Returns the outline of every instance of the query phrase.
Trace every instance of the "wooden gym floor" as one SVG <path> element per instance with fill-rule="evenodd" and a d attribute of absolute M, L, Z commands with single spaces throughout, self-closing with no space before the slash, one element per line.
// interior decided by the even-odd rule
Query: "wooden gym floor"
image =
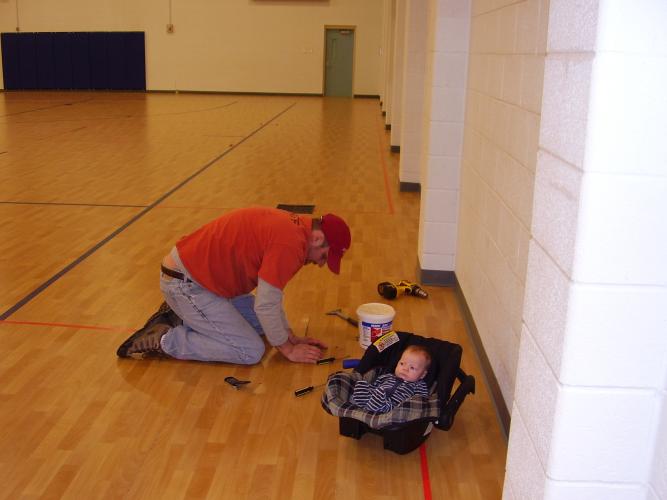
<path fill-rule="evenodd" d="M 376 291 L 378 281 L 416 279 L 419 194 L 398 192 L 398 156 L 391 154 L 377 99 L 176 94 L 0 92 L 0 217 L 3 237 L 0 243 L 0 478 L 2 498 L 65 498 L 378 499 L 431 498 L 500 499 L 507 447 L 452 289 L 430 287 L 427 301 L 405 296 L 393 302 L 396 328 L 460 343 L 464 349 L 463 368 L 477 378 L 477 394 L 466 399 L 450 432 L 434 430 L 423 449 L 401 456 L 383 450 L 380 436 L 367 435 L 358 441 L 338 435 L 338 421 L 320 407 L 321 389 L 296 399 L 293 390 L 326 382 L 327 375 L 342 368 L 340 362 L 319 366 L 291 364 L 271 349 L 259 365 L 247 367 L 175 361 L 139 361 L 115 358 L 115 348 L 157 308 L 161 301 L 158 282 L 160 260 L 178 238 L 227 210 L 248 205 L 313 204 L 317 215 L 331 211 L 345 217 L 352 228 L 353 242 L 339 277 L 313 266 L 305 267 L 286 288 L 286 309 L 296 332 L 319 337 L 330 345 L 329 355 L 360 357 L 355 328 L 326 312 L 338 308 L 353 316 L 359 304 L 381 300 Z M 229 374 L 252 382 L 238 392 L 222 381 Z"/>

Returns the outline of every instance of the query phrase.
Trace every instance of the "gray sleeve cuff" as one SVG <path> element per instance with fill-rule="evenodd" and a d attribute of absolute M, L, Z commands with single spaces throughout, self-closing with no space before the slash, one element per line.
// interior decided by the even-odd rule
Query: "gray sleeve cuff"
<path fill-rule="evenodd" d="M 281 306 L 281 318 L 283 326 L 289 332 L 290 329 L 291 331 L 291 327 L 284 311 Z"/>
<path fill-rule="evenodd" d="M 289 336 L 288 329 L 284 326 L 287 322 L 282 306 L 283 292 L 278 288 L 273 286 L 260 278 L 258 282 L 254 309 L 268 341 L 273 346 L 277 346 L 283 344 L 288 340 Z"/>

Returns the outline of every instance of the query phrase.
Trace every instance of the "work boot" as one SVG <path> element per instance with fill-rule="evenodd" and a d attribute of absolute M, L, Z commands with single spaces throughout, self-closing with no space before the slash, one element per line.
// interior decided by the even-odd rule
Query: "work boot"
<path fill-rule="evenodd" d="M 161 323 L 156 323 L 154 325 L 138 330 L 121 345 L 117 351 L 118 357 L 131 357 L 137 359 L 164 358 L 171 358 L 168 354 L 163 351 L 160 341 L 163 335 L 167 333 L 170 329 L 169 325 Z"/>
<path fill-rule="evenodd" d="M 146 322 L 142 328 L 138 330 L 121 344 L 117 351 L 117 356 L 122 357 L 129 357 L 132 352 L 132 347 L 137 342 L 155 329 L 155 327 L 167 327 L 163 334 L 170 328 L 182 324 L 182 321 L 170 307 L 166 302 L 163 302 L 158 309 Z M 157 357 L 153 355 L 139 356 L 140 357 Z M 158 332 L 164 328 L 158 328 Z M 159 346 L 159 338 L 158 340 L 158 348 Z M 142 346 L 144 342 L 142 339 Z M 134 358 L 139 357 L 135 355 Z"/>
<path fill-rule="evenodd" d="M 165 300 L 160 306 L 156 312 L 147 320 L 143 328 L 147 328 L 157 323 L 167 324 L 172 327 L 182 324 L 182 320 L 170 307 Z"/>

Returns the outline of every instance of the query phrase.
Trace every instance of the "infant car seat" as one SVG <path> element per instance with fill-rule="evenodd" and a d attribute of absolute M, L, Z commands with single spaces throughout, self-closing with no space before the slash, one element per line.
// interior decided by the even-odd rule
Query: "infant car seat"
<path fill-rule="evenodd" d="M 434 426 L 442 430 L 449 430 L 453 423 L 455 415 L 468 393 L 475 393 L 475 379 L 460 368 L 462 349 L 460 345 L 437 339 L 424 337 L 407 332 L 390 332 L 368 347 L 356 368 L 351 372 L 336 372 L 329 377 L 321 402 L 327 412 L 339 418 L 339 431 L 341 435 L 359 439 L 364 433 L 369 432 L 383 436 L 384 447 L 401 455 L 418 448 L 428 437 Z M 349 402 L 354 384 L 359 380 L 371 381 L 383 373 L 393 373 L 405 348 L 412 344 L 423 345 L 432 355 L 432 363 L 424 380 L 429 388 L 430 397 L 413 396 L 387 413 L 372 413 Z M 452 390 L 456 378 L 460 383 L 452 396 Z"/>

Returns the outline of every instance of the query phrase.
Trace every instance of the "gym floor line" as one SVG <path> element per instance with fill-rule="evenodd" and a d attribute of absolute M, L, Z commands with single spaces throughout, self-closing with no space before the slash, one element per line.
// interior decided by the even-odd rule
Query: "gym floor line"
<path fill-rule="evenodd" d="M 48 322 L 29 321 L 0 320 L 0 324 L 7 324 L 19 326 L 53 327 L 66 328 L 72 328 L 88 330 L 107 331 L 116 332 L 131 333 L 136 330 L 127 328 L 110 326 L 96 325 L 71 324 L 67 323 Z"/>
<path fill-rule="evenodd" d="M 97 207 L 120 208 L 146 208 L 151 205 L 113 204 L 107 204 L 85 203 L 64 202 L 24 201 L 13 201 L 5 200 L 7 201 L 0 200 L 0 204 L 21 205 L 29 205 L 52 206 L 65 206 L 88 207 Z"/>
<path fill-rule="evenodd" d="M 26 110 L 0 115 L 0 117 L 8 117 L 13 116 L 35 112 L 49 110 L 60 107 L 67 106 L 71 106 L 76 104 L 80 104 L 94 100 L 94 98 L 90 98 L 79 101 L 60 103 L 54 104 L 50 106 L 46 106 L 44 107 Z"/>
<path fill-rule="evenodd" d="M 113 116 L 101 116 L 93 118 L 96 121 L 120 120 L 142 118 L 152 118 L 166 116 L 171 116 L 191 114 L 213 111 L 226 108 L 238 103 L 238 101 L 233 101 L 223 105 L 205 108 L 182 111 L 150 114 L 136 114 Z M 15 122 L 20 125 L 38 123 L 36 124 L 53 123 L 78 122 L 92 121 L 89 116 L 84 118 L 68 118 L 49 120 L 29 120 Z M 73 105 L 67 104 L 55 105 L 51 107 L 40 108 L 4 115 L 0 115 L 0 117 L 6 117 L 21 114 L 52 109 L 56 107 Z M 90 99 L 79 103 L 95 102 L 95 99 Z M 224 137 L 243 137 L 241 136 L 221 136 Z M 71 133 L 82 128 L 71 130 Z"/>
<path fill-rule="evenodd" d="M 147 208 L 151 205 L 115 204 L 79 203 L 68 202 L 16 201 L 4 201 L 0 200 L 0 205 L 30 205 L 41 206 L 84 207 L 107 208 Z M 204 210 L 225 211 L 230 210 L 235 207 L 230 207 L 199 205 L 171 205 L 162 203 L 161 205 L 153 207 L 154 210 L 177 210 L 181 209 L 196 210 Z M 375 211 L 358 211 L 354 213 L 365 215 L 383 215 L 387 212 Z M 388 213 L 392 213 L 390 210 Z"/>
<path fill-rule="evenodd" d="M 133 217 L 95 245 L 29 293 L 16 303 L 0 315 L 0 321 L 5 320 L 41 293 L 68 272 L 93 254 L 126 229 L 144 216 L 163 201 L 186 185 L 221 159 L 295 106 L 298 103 L 294 102 L 255 129 L 238 142 L 232 145 L 226 150 L 200 168 L 138 213 Z"/>

